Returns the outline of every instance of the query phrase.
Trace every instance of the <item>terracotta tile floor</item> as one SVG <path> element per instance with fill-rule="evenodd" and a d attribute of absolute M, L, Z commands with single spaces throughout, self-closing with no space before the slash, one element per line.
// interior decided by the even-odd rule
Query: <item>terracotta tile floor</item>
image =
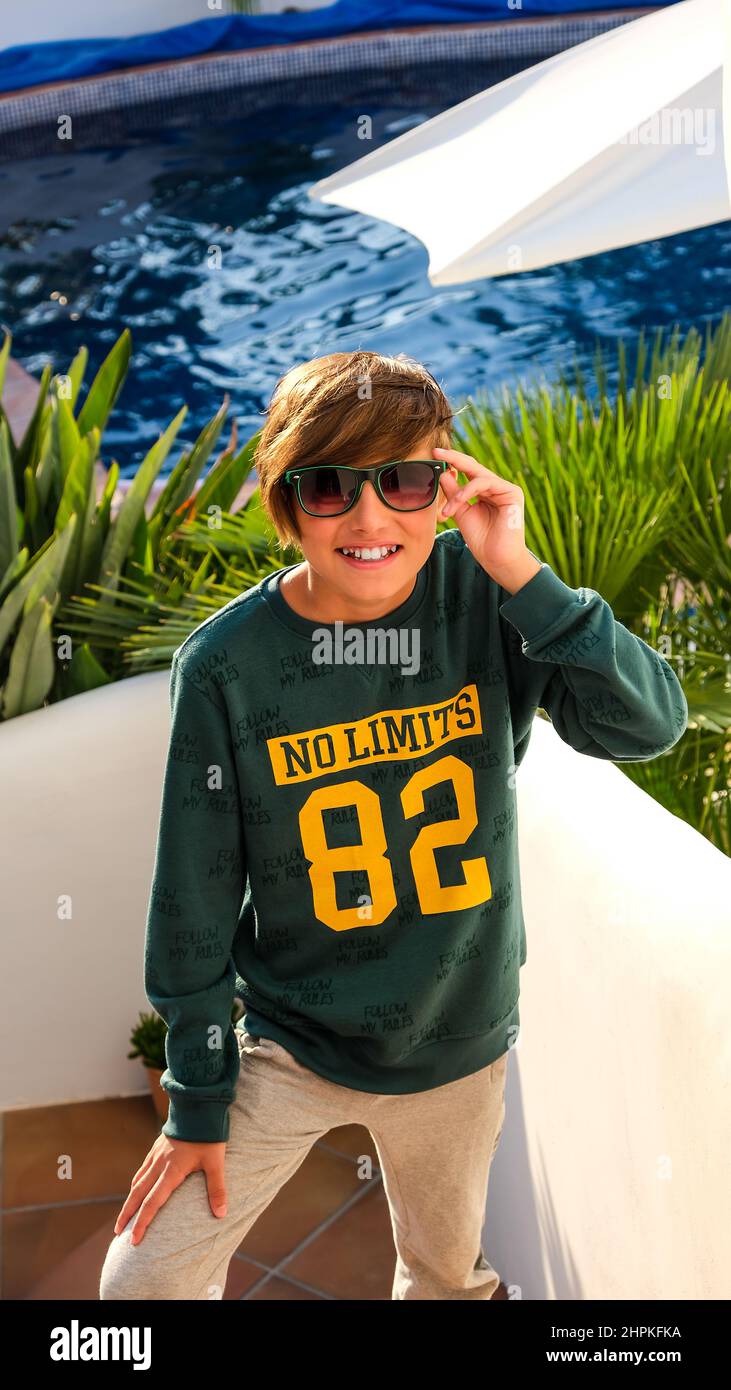
<path fill-rule="evenodd" d="M 113 1224 L 129 1189 L 129 1179 L 148 1151 L 161 1125 L 150 1099 L 143 1096 L 7 1112 L 3 1117 L 2 1251 L 2 1298 L 26 1300 L 98 1300 L 99 1274 L 113 1233 Z M 247 1234 L 230 1263 L 225 1299 L 327 1299 L 390 1300 L 395 1254 L 388 1208 L 371 1134 L 362 1126 L 335 1128 L 309 1152 L 308 1157 Z M 357 1164 L 364 1154 L 372 1158 L 371 1178 L 360 1178 Z M 508 1297 L 502 1285 L 495 1297 Z"/>

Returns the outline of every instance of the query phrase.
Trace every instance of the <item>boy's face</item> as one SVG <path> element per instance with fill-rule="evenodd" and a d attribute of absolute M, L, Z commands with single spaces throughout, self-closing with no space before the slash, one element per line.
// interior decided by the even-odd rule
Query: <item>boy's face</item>
<path fill-rule="evenodd" d="M 410 595 L 417 574 L 432 550 L 441 508 L 447 498 L 440 485 L 433 503 L 419 511 L 401 512 L 387 506 L 380 499 L 371 480 L 367 478 L 356 505 L 340 516 L 314 517 L 303 511 L 295 498 L 294 505 L 299 527 L 301 549 L 310 568 L 310 592 L 322 595 L 328 590 L 349 601 L 351 607 L 374 605 L 396 607 Z M 342 554 L 342 549 L 368 548 L 395 545 L 399 548 L 382 560 L 364 560 Z M 408 453 L 401 455 L 403 459 L 434 459 L 433 448 L 436 441 L 429 437 Z M 354 456 L 351 467 L 362 466 Z"/>

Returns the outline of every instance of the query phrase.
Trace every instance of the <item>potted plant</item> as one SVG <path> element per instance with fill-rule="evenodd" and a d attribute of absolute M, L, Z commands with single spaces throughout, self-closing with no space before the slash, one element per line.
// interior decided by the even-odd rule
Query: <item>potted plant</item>
<path fill-rule="evenodd" d="M 130 1038 L 133 1050 L 127 1054 L 130 1060 L 139 1057 L 146 1070 L 156 1111 L 163 1124 L 168 1117 L 168 1097 L 160 1085 L 160 1079 L 167 1065 L 165 1051 L 166 1023 L 156 1012 L 146 1013 L 140 1012 L 139 1021 L 132 1031 Z"/>
<path fill-rule="evenodd" d="M 167 1024 L 156 1012 L 146 1013 L 141 1011 L 138 1022 L 131 1032 L 130 1041 L 133 1050 L 127 1054 L 129 1059 L 140 1058 L 147 1074 L 155 1109 L 163 1124 L 168 1118 L 169 1097 L 160 1084 L 161 1077 L 167 1066 L 165 1043 Z M 236 997 L 231 1014 L 231 1020 L 235 1027 L 244 1011 L 242 1001 Z"/>

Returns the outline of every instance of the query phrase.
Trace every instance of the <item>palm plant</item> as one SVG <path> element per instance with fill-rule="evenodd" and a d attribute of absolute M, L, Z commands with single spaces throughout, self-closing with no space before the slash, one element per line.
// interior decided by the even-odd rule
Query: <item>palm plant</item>
<path fill-rule="evenodd" d="M 525 496 L 526 543 L 569 585 L 593 587 L 610 603 L 617 618 L 674 664 L 689 704 L 689 730 L 672 750 L 648 763 L 618 764 L 622 772 L 731 855 L 731 661 L 728 628 L 731 587 L 731 489 L 728 482 L 731 453 L 731 317 L 726 314 L 715 332 L 707 325 L 703 366 L 700 335 L 692 328 L 681 345 L 677 325 L 667 341 L 659 330 L 650 356 L 641 333 L 633 382 L 629 380 L 624 349 L 620 343 L 617 400 L 608 400 L 606 365 L 598 348 L 594 360 L 599 403 L 593 402 L 577 364 L 570 379 L 562 372 L 552 390 L 540 383 L 469 400 L 455 431 L 458 447 L 521 486 Z"/>
<path fill-rule="evenodd" d="M 82 347 L 64 376 L 52 376 L 50 366 L 43 371 L 33 415 L 17 446 L 0 406 L 0 717 L 6 719 L 142 670 L 167 665 L 174 649 L 205 614 L 279 564 L 269 545 L 261 512 L 251 497 L 234 518 L 229 512 L 251 469 L 257 435 L 237 450 L 236 427 L 199 488 L 195 488 L 218 443 L 228 408 L 227 400 L 176 463 L 148 516 L 144 507 L 188 410 L 183 407 L 145 456 L 117 513 L 112 517 L 112 502 L 119 477 L 119 465 L 113 460 L 98 498 L 95 468 L 103 432 L 128 370 L 131 342 L 126 329 L 98 370 L 81 409 L 74 414 L 89 354 Z M 0 355 L 0 399 L 11 340 L 7 334 Z M 156 641 L 149 643 L 147 619 Z"/>

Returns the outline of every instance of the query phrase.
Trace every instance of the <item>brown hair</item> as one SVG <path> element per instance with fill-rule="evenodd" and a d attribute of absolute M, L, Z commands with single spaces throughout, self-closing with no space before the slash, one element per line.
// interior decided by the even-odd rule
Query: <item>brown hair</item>
<path fill-rule="evenodd" d="M 454 414 L 444 393 L 424 365 L 402 353 L 395 357 L 361 350 L 331 354 L 310 360 L 291 369 L 277 382 L 254 455 L 262 507 L 270 518 L 281 546 L 299 548 L 298 510 L 291 486 L 279 483 L 284 470 L 313 463 L 364 465 L 394 459 L 412 452 L 423 439 L 431 438 L 434 447 L 451 447 L 451 422 Z"/>

